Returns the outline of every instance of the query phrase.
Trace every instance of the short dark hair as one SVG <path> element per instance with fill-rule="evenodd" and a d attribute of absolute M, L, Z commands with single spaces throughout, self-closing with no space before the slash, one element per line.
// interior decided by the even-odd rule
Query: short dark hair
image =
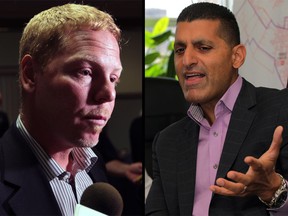
<path fill-rule="evenodd" d="M 219 20 L 220 22 L 219 34 L 221 38 L 222 38 L 229 44 L 233 47 L 236 45 L 240 44 L 240 33 L 238 24 L 234 15 L 229 9 L 223 6 L 217 4 L 205 2 L 201 2 L 199 3 L 191 4 L 191 5 L 183 9 L 177 19 L 177 23 L 180 22 L 190 22 L 196 20 L 202 19 L 215 20 Z"/>

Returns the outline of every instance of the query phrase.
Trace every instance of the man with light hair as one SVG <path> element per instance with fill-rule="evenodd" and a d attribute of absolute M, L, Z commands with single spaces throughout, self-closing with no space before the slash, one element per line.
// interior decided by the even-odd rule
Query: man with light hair
<path fill-rule="evenodd" d="M 79 201 L 83 192 L 87 187 L 95 182 L 106 181 L 103 165 L 91 148 L 97 144 L 99 135 L 109 119 L 114 108 L 116 93 L 115 87 L 119 81 L 122 69 L 120 58 L 120 49 L 121 33 L 110 15 L 91 6 L 74 4 L 66 4 L 45 10 L 32 18 L 25 28 L 20 42 L 19 63 L 19 80 L 21 91 L 21 104 L 20 113 L 16 121 L 0 141 L 0 215 L 73 215 L 75 206 Z"/>

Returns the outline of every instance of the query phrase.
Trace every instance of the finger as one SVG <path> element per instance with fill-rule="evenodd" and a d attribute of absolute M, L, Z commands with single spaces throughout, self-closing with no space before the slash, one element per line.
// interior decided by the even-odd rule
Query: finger
<path fill-rule="evenodd" d="M 279 154 L 280 149 L 282 141 L 283 126 L 282 128 L 282 126 L 278 126 L 274 131 L 272 143 L 271 143 L 270 147 L 267 152 L 269 153 L 271 160 L 277 160 L 277 158 Z"/>
<path fill-rule="evenodd" d="M 233 182 L 240 183 L 244 185 L 248 185 L 250 181 L 249 177 L 246 176 L 248 175 L 238 172 L 234 171 L 230 171 L 227 173 L 227 177 L 233 181 Z"/>
<path fill-rule="evenodd" d="M 254 171 L 262 171 L 263 169 L 263 161 L 270 162 L 272 162 L 275 166 L 276 161 L 278 157 L 282 141 L 283 126 L 278 126 L 274 131 L 273 138 L 270 146 L 268 150 L 258 159 L 251 156 L 247 156 L 244 160 L 244 162 L 250 166 Z M 272 169 L 274 167 L 273 165 Z"/>
<path fill-rule="evenodd" d="M 244 162 L 248 165 L 255 171 L 261 171 L 263 170 L 262 163 L 258 160 L 260 159 L 257 159 L 251 156 L 247 156 L 244 160 Z"/>
<path fill-rule="evenodd" d="M 222 178 L 220 178 L 216 180 L 216 185 L 213 185 L 215 186 L 211 188 L 214 189 L 214 192 L 222 195 L 233 196 L 238 195 L 242 195 L 243 190 L 245 187 L 245 185 L 241 183 L 237 183 L 230 181 L 227 180 Z"/>
<path fill-rule="evenodd" d="M 211 185 L 209 188 L 213 193 L 225 196 L 233 196 L 237 195 L 234 193 L 236 192 L 230 191 L 228 189 L 221 187 L 220 187 L 216 185 Z"/>

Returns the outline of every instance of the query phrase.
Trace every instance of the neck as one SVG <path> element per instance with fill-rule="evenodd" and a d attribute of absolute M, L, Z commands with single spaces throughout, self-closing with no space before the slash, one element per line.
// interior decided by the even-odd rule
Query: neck
<path fill-rule="evenodd" d="M 207 105 L 209 106 L 205 105 L 204 106 L 202 105 L 201 104 L 202 111 L 203 109 L 204 116 L 207 120 L 210 125 L 214 125 L 213 124 L 215 120 L 215 112 L 214 114 L 215 105 Z"/>
<path fill-rule="evenodd" d="M 73 160 L 72 153 L 72 149 L 69 149 L 69 150 L 58 152 L 57 152 L 50 154 L 48 153 L 59 165 L 61 167 L 65 170 L 71 172 L 73 167 Z"/>
<path fill-rule="evenodd" d="M 50 132 L 50 134 L 46 133 L 47 129 L 43 128 L 41 128 L 41 122 L 36 122 L 38 121 L 34 119 L 34 123 L 32 125 L 31 122 L 33 120 L 28 121 L 27 115 L 22 114 L 21 112 L 21 120 L 23 123 L 26 129 L 30 134 L 44 150 L 47 154 L 51 157 L 64 169 L 68 171 L 70 168 L 72 163 L 71 162 L 71 154 L 73 147 L 74 146 L 70 145 L 63 140 L 56 136 L 53 136 Z"/>

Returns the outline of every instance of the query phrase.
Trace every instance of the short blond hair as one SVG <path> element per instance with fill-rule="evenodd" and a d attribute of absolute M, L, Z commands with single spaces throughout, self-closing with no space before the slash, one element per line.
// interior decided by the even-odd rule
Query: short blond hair
<path fill-rule="evenodd" d="M 41 12 L 33 17 L 26 26 L 23 32 L 19 47 L 19 61 L 21 61 L 25 54 L 30 54 L 43 68 L 49 61 L 49 60 L 65 47 L 65 40 L 69 40 L 69 31 L 80 29 L 84 27 L 93 30 L 107 30 L 112 33 L 120 45 L 121 36 L 121 32 L 115 23 L 112 17 L 108 13 L 101 11 L 94 7 L 86 5 L 74 4 L 70 3 L 64 5 L 53 7 Z"/>

